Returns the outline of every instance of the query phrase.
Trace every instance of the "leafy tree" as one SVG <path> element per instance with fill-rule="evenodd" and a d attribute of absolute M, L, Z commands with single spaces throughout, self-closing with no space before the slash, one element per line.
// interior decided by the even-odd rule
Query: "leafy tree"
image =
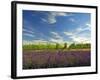
<path fill-rule="evenodd" d="M 72 43 L 69 47 L 69 49 L 74 49 L 75 47 L 75 43 Z"/>

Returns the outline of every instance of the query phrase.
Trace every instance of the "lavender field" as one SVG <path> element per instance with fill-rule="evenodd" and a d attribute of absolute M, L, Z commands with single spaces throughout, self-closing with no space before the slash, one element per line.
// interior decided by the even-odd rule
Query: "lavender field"
<path fill-rule="evenodd" d="M 67 67 L 73 67 L 86 66 L 90 66 L 91 64 L 91 60 L 90 62 L 91 58 L 91 56 L 90 52 L 91 54 L 90 50 L 67 50 L 69 51 L 63 50 L 24 50 L 23 53 L 23 69 L 33 69 L 48 68 L 52 68 Z"/>
<path fill-rule="evenodd" d="M 54 68 L 71 67 L 90 66 L 91 66 L 91 27 L 91 14 L 89 13 L 68 12 L 70 11 L 67 12 L 67 10 L 63 12 L 64 11 L 49 11 L 27 10 L 23 10 L 23 19 L 22 38 L 22 54 L 23 60 L 22 58 L 23 64 L 22 63 L 23 69 L 33 69 Z"/>

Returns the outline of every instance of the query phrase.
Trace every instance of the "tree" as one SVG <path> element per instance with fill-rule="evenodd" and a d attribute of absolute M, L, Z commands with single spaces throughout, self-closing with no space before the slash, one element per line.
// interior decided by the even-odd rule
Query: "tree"
<path fill-rule="evenodd" d="M 75 49 L 75 43 L 72 43 L 69 47 L 69 49 Z"/>
<path fill-rule="evenodd" d="M 63 49 L 66 49 L 67 47 L 67 43 L 64 43 L 64 45 Z"/>
<path fill-rule="evenodd" d="M 59 44 L 57 42 L 56 44 L 56 49 L 58 49 L 59 48 Z"/>

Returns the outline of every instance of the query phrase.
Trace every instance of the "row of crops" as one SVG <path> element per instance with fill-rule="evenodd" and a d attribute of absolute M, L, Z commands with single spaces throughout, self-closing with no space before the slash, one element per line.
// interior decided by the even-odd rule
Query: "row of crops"
<path fill-rule="evenodd" d="M 24 54 L 23 59 L 23 69 L 34 69 L 38 68 L 36 69 L 43 68 L 50 68 L 65 67 L 70 67 L 85 66 L 90 66 L 91 62 L 90 64 L 90 51 L 63 51 L 60 53 L 58 53 L 54 51 L 52 52 L 53 51 L 46 52 L 44 51 L 40 53 L 41 52 L 37 53 L 39 52 L 33 52 L 35 51 L 31 52 L 28 51 L 27 53 L 27 50 Z"/>

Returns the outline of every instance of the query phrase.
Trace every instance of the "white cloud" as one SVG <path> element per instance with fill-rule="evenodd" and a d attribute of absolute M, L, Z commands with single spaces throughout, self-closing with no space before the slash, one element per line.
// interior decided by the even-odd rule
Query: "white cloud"
<path fill-rule="evenodd" d="M 68 16 L 70 14 L 63 12 L 50 12 L 51 15 L 56 17 L 57 16 Z"/>
<path fill-rule="evenodd" d="M 57 35 L 59 34 L 55 32 L 51 32 L 51 34 L 56 35 Z"/>
<path fill-rule="evenodd" d="M 90 28 L 91 24 L 87 23 L 85 25 L 77 28 L 75 32 L 77 33 L 75 34 L 79 34 L 80 32 L 88 30 L 91 31 L 91 26 Z"/>
<path fill-rule="evenodd" d="M 50 42 L 60 43 L 64 43 L 63 39 L 56 39 L 52 38 L 51 37 Z"/>
<path fill-rule="evenodd" d="M 23 45 L 27 45 L 31 43 L 27 40 L 23 40 L 22 44 L 23 42 Z"/>
<path fill-rule="evenodd" d="M 69 21 L 74 22 L 76 22 L 74 18 L 70 18 Z"/>
<path fill-rule="evenodd" d="M 23 40 L 23 45 L 27 45 L 34 44 L 47 44 L 49 42 L 41 39 L 36 39 L 38 40 L 30 40 L 32 41 L 27 40 Z"/>
<path fill-rule="evenodd" d="M 57 16 L 71 16 L 72 14 L 71 13 L 61 12 L 49 12 L 47 18 L 48 19 L 43 19 L 41 20 L 50 24 L 52 24 L 56 23 L 57 20 L 56 19 Z"/>
<path fill-rule="evenodd" d="M 84 30 L 82 29 L 84 28 L 80 27 L 76 29 L 77 33 L 78 33 Z"/>
<path fill-rule="evenodd" d="M 89 30 L 89 32 L 91 28 L 89 27 L 80 27 L 76 29 L 76 32 L 77 34 L 83 31 Z"/>
<path fill-rule="evenodd" d="M 44 22 L 48 22 L 45 18 L 41 18 L 42 21 Z"/>
<path fill-rule="evenodd" d="M 43 43 L 47 43 L 48 41 L 42 39 L 39 39 L 31 41 L 35 44 L 38 43 L 36 44 Z"/>
<path fill-rule="evenodd" d="M 29 33 L 34 34 L 34 32 L 30 30 L 26 29 L 23 29 L 23 31 Z"/>
<path fill-rule="evenodd" d="M 83 33 L 81 33 L 75 32 L 77 33 L 73 33 L 73 35 L 70 35 L 69 38 L 71 38 L 73 42 L 80 43 L 90 43 L 90 37 L 87 35 Z"/>
<path fill-rule="evenodd" d="M 86 22 L 86 26 L 91 27 L 91 24 L 87 23 Z"/>
<path fill-rule="evenodd" d="M 23 33 L 24 36 L 33 37 L 34 37 L 34 35 L 29 33 Z"/>
<path fill-rule="evenodd" d="M 51 32 L 52 36 L 50 39 L 51 42 L 63 43 L 64 42 L 63 37 L 62 37 L 56 32 Z"/>
<path fill-rule="evenodd" d="M 72 36 L 70 37 L 74 42 L 79 43 L 90 43 L 90 39 L 86 37 L 76 36 Z"/>
<path fill-rule="evenodd" d="M 56 19 L 54 15 L 49 15 L 48 18 L 48 22 L 49 24 L 53 24 L 56 23 Z"/>
<path fill-rule="evenodd" d="M 62 39 L 62 37 L 56 32 L 51 32 L 53 38 L 58 39 Z"/>
<path fill-rule="evenodd" d="M 90 24 L 86 24 L 82 27 L 79 27 L 72 31 L 68 32 L 67 31 L 63 33 L 68 36 L 70 37 L 68 38 L 71 38 L 73 42 L 82 43 L 90 43 L 90 39 L 91 41 L 90 37 L 91 35 L 84 32 L 83 31 L 89 30 L 89 33 L 91 28 L 87 26 L 90 26 Z M 87 35 L 86 36 L 86 34 L 87 34 Z"/>
<path fill-rule="evenodd" d="M 72 35 L 68 37 L 71 38 L 73 42 L 80 43 L 90 43 L 90 37 L 87 35 L 83 33 L 75 32 L 77 33 L 75 33 Z"/>
<path fill-rule="evenodd" d="M 73 35 L 73 33 L 71 32 L 62 32 L 66 35 L 69 36 Z"/>

